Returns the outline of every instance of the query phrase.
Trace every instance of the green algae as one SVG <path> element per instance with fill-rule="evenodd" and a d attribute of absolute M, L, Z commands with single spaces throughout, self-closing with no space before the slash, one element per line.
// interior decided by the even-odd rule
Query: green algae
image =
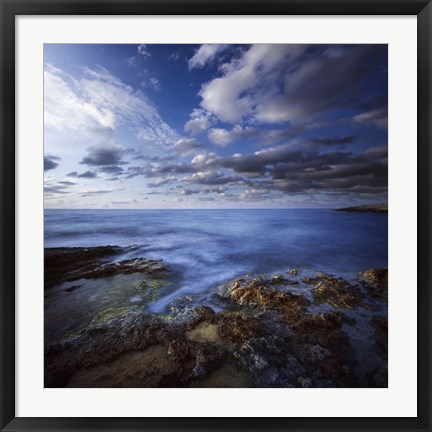
<path fill-rule="evenodd" d="M 127 316 L 131 311 L 132 310 L 136 308 L 137 307 L 125 307 L 115 308 L 112 307 L 105 309 L 97 313 L 95 317 L 95 321 L 102 323 L 105 323 L 117 318 L 119 318 Z"/>
<path fill-rule="evenodd" d="M 171 321 L 175 319 L 175 317 L 171 315 L 167 314 L 158 314 L 157 317 L 165 321 Z"/>
<path fill-rule="evenodd" d="M 160 290 L 168 284 L 168 281 L 161 279 L 143 279 L 133 284 L 133 288 L 141 292 L 146 290 L 149 294 L 152 301 L 158 298 L 160 294 Z"/>

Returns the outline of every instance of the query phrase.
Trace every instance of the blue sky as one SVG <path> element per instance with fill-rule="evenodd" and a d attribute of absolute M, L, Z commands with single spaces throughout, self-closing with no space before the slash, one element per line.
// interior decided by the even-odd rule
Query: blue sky
<path fill-rule="evenodd" d="M 284 45 L 280 44 L 232 45 L 105 45 L 47 44 L 44 48 L 44 106 L 45 208 L 256 208 L 333 207 L 387 201 L 387 45 Z"/>

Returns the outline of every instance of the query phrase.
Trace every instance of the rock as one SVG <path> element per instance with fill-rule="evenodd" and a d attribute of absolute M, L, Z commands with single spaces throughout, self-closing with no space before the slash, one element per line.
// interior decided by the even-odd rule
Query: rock
<path fill-rule="evenodd" d="M 216 313 L 208 306 L 192 306 L 196 298 L 177 299 L 170 304 L 171 316 L 145 314 L 140 307 L 112 308 L 99 312 L 87 327 L 68 336 L 58 343 L 45 347 L 45 387 L 82 386 L 86 383 L 90 386 L 139 387 L 357 387 L 359 382 L 353 370 L 355 359 L 348 337 L 344 332 L 345 324 L 355 325 L 355 320 L 341 313 L 331 312 L 312 314 L 308 309 L 310 302 L 302 295 L 295 294 L 287 290 L 287 279 L 281 275 L 269 276 L 246 275 L 218 287 L 219 296 L 225 298 L 231 310 Z M 316 287 L 326 284 L 331 288 L 325 292 L 326 301 L 355 307 L 346 293 L 351 286 L 348 282 L 330 275 L 321 274 L 311 279 Z M 380 317 L 373 317 L 377 349 L 383 350 L 383 336 L 387 323 Z M 126 259 L 125 270 L 147 265 L 140 260 L 131 264 Z M 378 385 L 383 376 L 378 374 L 372 381 Z"/>
<path fill-rule="evenodd" d="M 186 340 L 201 343 L 211 343 L 220 344 L 221 341 L 219 336 L 217 327 L 216 325 L 206 321 L 202 321 L 194 328 L 186 332 L 185 335 Z"/>
<path fill-rule="evenodd" d="M 80 247 L 60 248 L 45 248 L 44 253 L 44 279 L 45 287 L 48 288 L 69 279 L 71 280 L 80 278 L 81 272 L 85 272 L 107 259 L 116 256 L 122 252 L 122 248 L 115 246 L 101 246 L 99 247 L 84 248 Z"/>
<path fill-rule="evenodd" d="M 368 374 L 368 382 L 371 388 L 387 388 L 388 386 L 388 372 L 387 368 L 376 368 Z"/>
<path fill-rule="evenodd" d="M 313 382 L 311 378 L 309 378 L 299 377 L 297 381 L 302 388 L 309 388 L 313 387 Z"/>
<path fill-rule="evenodd" d="M 67 281 L 71 281 L 83 278 L 100 278 L 123 274 L 143 273 L 150 274 L 164 272 L 168 270 L 162 260 L 153 259 L 137 258 L 125 260 L 118 262 L 107 262 L 124 251 L 124 249 L 116 246 L 103 246 L 98 247 L 82 248 L 83 247 L 62 248 L 45 248 L 45 265 L 44 269 L 45 279 L 45 288 L 49 288 L 59 283 Z"/>
<path fill-rule="evenodd" d="M 327 349 L 326 349 L 319 345 L 316 345 L 306 344 L 304 351 L 307 357 L 305 358 L 310 362 L 315 363 L 324 361 L 327 357 L 331 356 L 331 352 Z"/>
<path fill-rule="evenodd" d="M 63 291 L 68 292 L 72 292 L 81 287 L 83 285 L 74 285 L 70 287 L 64 289 Z"/>
<path fill-rule="evenodd" d="M 374 316 L 371 319 L 371 323 L 374 329 L 374 337 L 375 347 L 376 351 L 382 358 L 387 359 L 388 355 L 388 320 L 386 317 Z"/>
<path fill-rule="evenodd" d="M 168 306 L 169 311 L 174 314 L 176 315 L 182 312 L 187 308 L 190 308 L 192 304 L 193 300 L 193 296 L 189 295 L 187 296 L 186 296 L 174 299 Z"/>
<path fill-rule="evenodd" d="M 336 308 L 347 308 L 351 309 L 360 306 L 364 306 L 364 297 L 359 287 L 351 284 L 341 278 L 336 278 L 332 276 L 323 276 L 315 279 L 316 283 L 315 287 L 312 291 L 314 296 L 314 303 L 318 305 L 326 302 Z"/>
<path fill-rule="evenodd" d="M 134 258 L 136 259 L 123 260 L 119 262 L 99 265 L 94 268 L 82 273 L 80 277 L 87 278 L 100 278 L 112 276 L 120 274 L 126 274 L 141 273 L 152 274 L 157 272 L 168 271 L 165 265 L 160 259 L 156 259 Z"/>
<path fill-rule="evenodd" d="M 357 280 L 365 286 L 372 297 L 387 302 L 388 296 L 388 268 L 380 269 L 373 269 L 373 268 L 358 274 Z"/>
<path fill-rule="evenodd" d="M 113 360 L 82 369 L 74 373 L 67 382 L 66 387 L 76 387 L 80 388 L 87 387 L 160 387 L 163 378 L 175 372 L 176 366 L 172 357 L 168 355 L 166 346 L 160 345 L 154 345 L 142 351 L 133 351 L 124 353 Z"/>
<path fill-rule="evenodd" d="M 190 387 L 211 388 L 239 388 L 250 387 L 252 380 L 251 374 L 246 370 L 232 361 L 226 361 L 219 367 L 198 381 L 193 381 Z"/>
<path fill-rule="evenodd" d="M 364 212 L 383 213 L 387 213 L 388 211 L 388 205 L 389 204 L 386 203 L 382 204 L 373 204 L 356 206 L 344 208 L 337 209 L 334 211 L 345 212 Z"/>
<path fill-rule="evenodd" d="M 288 274 L 290 274 L 294 276 L 297 276 L 299 274 L 299 270 L 295 268 L 293 270 L 292 268 L 289 272 L 288 270 Z"/>
<path fill-rule="evenodd" d="M 355 364 L 354 355 L 348 337 L 341 329 L 343 319 L 339 314 L 332 312 L 328 312 L 320 315 L 307 315 L 292 327 L 301 338 L 299 342 L 303 341 L 303 346 L 299 348 L 302 360 L 315 366 L 325 377 L 339 383 L 341 387 L 350 386 L 358 386 L 358 381 L 350 367 Z M 321 348 L 311 348 L 311 345 L 317 345 Z"/>
<path fill-rule="evenodd" d="M 242 306 L 247 306 L 253 309 L 257 309 L 261 311 L 276 310 L 285 317 L 287 321 L 295 320 L 298 315 L 305 312 L 306 308 L 311 303 L 302 295 L 297 295 L 287 291 L 280 291 L 270 288 L 265 284 L 270 281 L 262 278 L 249 278 L 247 279 L 237 279 L 228 284 L 223 285 L 218 288 L 218 292 L 221 297 L 227 298 Z"/>

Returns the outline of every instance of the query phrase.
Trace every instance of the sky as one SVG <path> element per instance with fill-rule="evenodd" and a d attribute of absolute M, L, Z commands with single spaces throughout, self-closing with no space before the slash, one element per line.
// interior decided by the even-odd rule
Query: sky
<path fill-rule="evenodd" d="M 44 50 L 44 175 L 46 208 L 158 208 L 332 208 L 370 203 L 387 202 L 388 166 L 387 100 L 388 94 L 387 45 L 304 45 L 282 44 L 229 45 L 219 44 L 190 45 L 100 44 L 45 44 Z"/>

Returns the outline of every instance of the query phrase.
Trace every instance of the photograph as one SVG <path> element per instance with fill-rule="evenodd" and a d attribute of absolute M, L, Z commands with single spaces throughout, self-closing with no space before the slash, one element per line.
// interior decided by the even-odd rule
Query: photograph
<path fill-rule="evenodd" d="M 159 44 L 138 42 L 134 44 L 82 44 L 48 43 L 43 44 L 44 268 L 44 361 L 43 382 L 47 388 L 388 388 L 388 44 L 225 44 Z"/>

